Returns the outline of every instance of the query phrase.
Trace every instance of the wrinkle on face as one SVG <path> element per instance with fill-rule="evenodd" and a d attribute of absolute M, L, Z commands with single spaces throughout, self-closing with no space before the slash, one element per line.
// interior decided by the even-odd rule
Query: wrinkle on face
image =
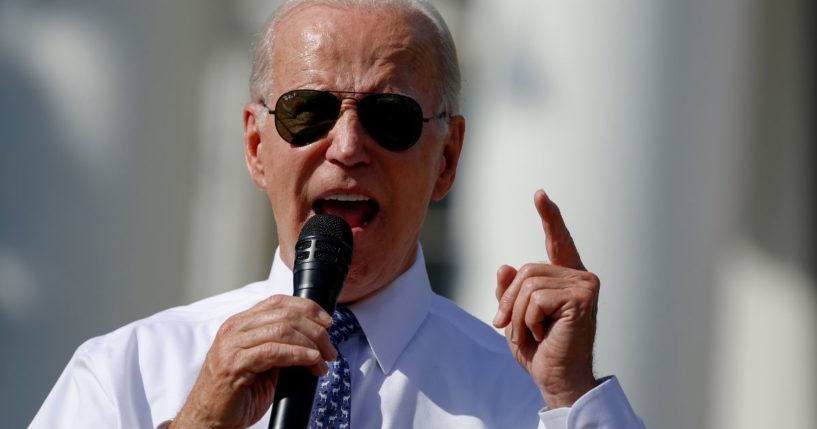
<path fill-rule="evenodd" d="M 440 101 L 426 96 L 440 92 L 434 86 L 440 79 L 440 67 L 435 49 L 437 44 L 434 26 L 419 16 L 404 17 L 411 25 L 386 28 L 381 24 L 384 19 L 392 18 L 401 11 L 367 9 L 365 22 L 352 25 L 348 23 L 331 20 L 307 22 L 299 31 L 283 31 L 286 25 L 296 26 L 296 22 L 282 22 L 273 55 L 273 72 L 283 91 L 299 88 L 304 88 L 364 92 L 396 92 L 411 96 L 420 101 L 424 112 L 428 109 L 436 109 Z M 342 11 L 321 5 L 312 9 L 322 9 L 329 13 Z M 403 70 L 408 64 L 411 69 L 410 74 Z M 293 70 L 295 62 L 299 68 Z"/>

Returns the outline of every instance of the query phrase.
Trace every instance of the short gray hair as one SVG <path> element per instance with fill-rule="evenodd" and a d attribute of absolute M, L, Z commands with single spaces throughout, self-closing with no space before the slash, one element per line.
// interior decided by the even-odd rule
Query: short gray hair
<path fill-rule="evenodd" d="M 461 88 L 461 78 L 456 50 L 452 36 L 444 20 L 435 7 L 425 0 L 287 0 L 280 5 L 269 19 L 260 33 L 254 46 L 252 68 L 250 79 L 250 96 L 253 101 L 261 101 L 270 95 L 272 83 L 272 56 L 276 27 L 285 16 L 304 5 L 325 5 L 330 7 L 372 9 L 390 7 L 409 12 L 419 13 L 429 21 L 436 31 L 436 41 L 439 45 L 438 62 L 440 74 L 439 91 L 446 110 L 449 114 L 459 113 L 459 99 Z"/>

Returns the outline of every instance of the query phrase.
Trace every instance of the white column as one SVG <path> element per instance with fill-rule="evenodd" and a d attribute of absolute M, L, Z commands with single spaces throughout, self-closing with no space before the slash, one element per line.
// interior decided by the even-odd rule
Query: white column
<path fill-rule="evenodd" d="M 714 282 L 721 245 L 730 234 L 729 224 L 736 218 L 736 167 L 741 161 L 740 129 L 745 78 L 747 6 L 731 0 L 685 3 L 636 0 L 585 3 L 519 0 L 501 2 L 479 2 L 471 22 L 466 56 L 474 60 L 465 96 L 469 121 L 462 169 L 456 189 L 453 220 L 462 270 L 457 290 L 459 303 L 489 323 L 494 313 L 495 270 L 502 262 L 514 265 L 546 259 L 543 234 L 531 199 L 536 188 L 544 188 L 559 205 L 588 268 L 601 276 L 602 286 L 596 356 L 598 375 L 618 374 L 634 406 L 650 427 L 673 428 L 704 427 L 709 409 L 708 383 Z"/>

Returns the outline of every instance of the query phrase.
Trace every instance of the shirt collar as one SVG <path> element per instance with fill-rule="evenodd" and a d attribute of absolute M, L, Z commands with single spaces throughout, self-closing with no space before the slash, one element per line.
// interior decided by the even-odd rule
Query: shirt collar
<path fill-rule="evenodd" d="M 283 261 L 280 255 L 280 248 L 276 248 L 275 254 L 268 281 L 269 295 L 278 294 L 292 295 L 293 291 L 293 272 Z"/>
<path fill-rule="evenodd" d="M 357 302 L 348 307 L 357 318 L 375 357 L 384 374 L 390 373 L 400 355 L 413 337 L 425 319 L 430 309 L 433 294 L 430 286 L 421 245 L 418 243 L 415 260 L 412 266 L 389 285 L 363 301 Z M 280 249 L 276 251 L 268 282 L 271 294 L 292 294 L 292 272 L 281 259 Z"/>

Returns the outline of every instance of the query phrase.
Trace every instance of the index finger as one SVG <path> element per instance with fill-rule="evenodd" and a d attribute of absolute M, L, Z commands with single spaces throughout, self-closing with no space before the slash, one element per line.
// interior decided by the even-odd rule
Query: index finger
<path fill-rule="evenodd" d="M 289 309 L 296 312 L 300 315 L 307 317 L 326 328 L 330 327 L 332 323 L 332 317 L 318 304 L 314 301 L 296 296 L 278 294 L 274 294 L 259 302 L 247 312 L 266 312 L 271 310 L 282 311 Z"/>
<path fill-rule="evenodd" d="M 544 231 L 547 251 L 548 256 L 552 264 L 574 269 L 585 270 L 577 249 L 569 232 L 565 224 L 559 208 L 547 195 L 541 188 L 534 194 L 534 203 L 541 220 Z"/>

